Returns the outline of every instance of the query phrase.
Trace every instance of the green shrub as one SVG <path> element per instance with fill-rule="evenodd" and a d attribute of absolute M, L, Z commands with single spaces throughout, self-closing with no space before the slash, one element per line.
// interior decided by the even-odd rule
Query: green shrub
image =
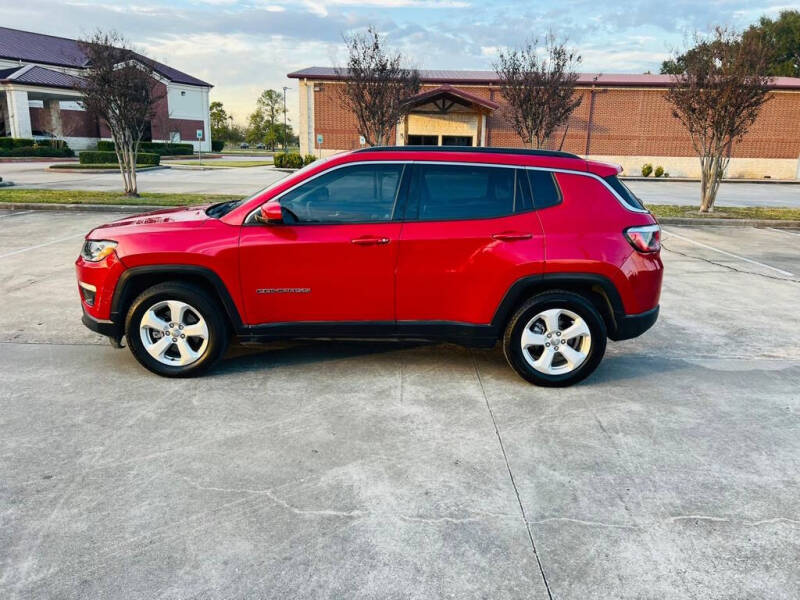
<path fill-rule="evenodd" d="M 139 147 L 141 152 L 148 153 L 155 153 L 162 156 L 167 155 L 191 155 L 195 152 L 192 144 L 154 142 L 141 142 Z M 97 150 L 115 152 L 115 145 L 113 141 L 105 140 L 100 140 L 97 144 Z"/>
<path fill-rule="evenodd" d="M 221 140 L 212 140 L 211 145 L 213 153 L 214 152 L 220 152 L 224 149 L 225 142 Z"/>
<path fill-rule="evenodd" d="M 85 151 L 79 153 L 79 164 L 112 164 L 117 163 L 117 157 L 115 152 L 103 151 Z M 144 153 L 140 152 L 137 157 L 137 166 L 159 166 L 161 155 L 155 153 Z"/>
<path fill-rule="evenodd" d="M 653 172 L 653 168 L 652 164 L 648 163 L 647 163 L 642 166 L 641 170 L 642 176 L 647 177 Z"/>
<path fill-rule="evenodd" d="M 286 153 L 277 153 L 273 155 L 273 165 L 278 168 L 283 168 L 285 164 Z"/>
<path fill-rule="evenodd" d="M 658 165 L 655 169 L 654 174 L 655 178 L 662 177 L 664 173 L 664 170 L 662 166 Z"/>
<path fill-rule="evenodd" d="M 31 145 L 27 146 L 7 148 L 0 147 L 0 157 L 51 157 L 55 158 L 64 157 L 70 157 L 74 156 L 74 152 L 67 147 L 61 148 L 45 147 L 39 146 L 35 147 Z"/>
<path fill-rule="evenodd" d="M 303 167 L 303 157 L 298 153 L 287 153 L 285 156 L 284 167 L 292 169 L 297 169 Z"/>
<path fill-rule="evenodd" d="M 303 158 L 304 165 L 308 165 L 316 160 L 316 156 L 313 154 L 306 154 Z"/>
<path fill-rule="evenodd" d="M 32 139 L 24 138 L 0 137 L 0 149 L 27 148 L 33 147 L 36 142 Z"/>
<path fill-rule="evenodd" d="M 670 176 L 669 172 L 664 172 L 663 176 L 666 178 L 669 178 Z"/>

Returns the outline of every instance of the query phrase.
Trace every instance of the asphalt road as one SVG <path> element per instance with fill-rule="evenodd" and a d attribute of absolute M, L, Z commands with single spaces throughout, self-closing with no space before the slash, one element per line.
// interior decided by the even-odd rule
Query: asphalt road
<path fill-rule="evenodd" d="M 144 371 L 125 350 L 116 350 L 82 326 L 72 264 L 86 229 L 118 214 L 0 212 L 0 598 L 556 598 L 796 598 L 800 583 L 800 321 L 796 318 L 800 289 L 800 232 L 729 228 L 667 228 L 662 316 L 654 328 L 639 339 L 610 345 L 604 362 L 588 381 L 569 389 L 549 390 L 529 386 L 508 369 L 499 350 L 477 351 L 446 345 L 312 343 L 276 344 L 256 350 L 239 349 L 202 380 L 165 380 Z"/>
<path fill-rule="evenodd" d="M 140 190 L 144 192 L 183 193 L 213 193 L 250 195 L 288 174 L 270 167 L 240 168 L 199 170 L 163 169 L 140 173 L 138 177 Z M 66 173 L 50 170 L 47 163 L 0 163 L 0 176 L 22 188 L 119 191 L 120 187 L 120 175 L 114 172 L 106 174 Z M 763 206 L 800 208 L 800 184 L 758 183 L 722 183 L 717 202 L 719 206 Z M 652 181 L 628 181 L 630 188 L 646 202 L 658 204 L 699 205 L 699 183 L 675 181 Z M 259 160 L 252 157 L 229 157 L 224 160 Z"/>

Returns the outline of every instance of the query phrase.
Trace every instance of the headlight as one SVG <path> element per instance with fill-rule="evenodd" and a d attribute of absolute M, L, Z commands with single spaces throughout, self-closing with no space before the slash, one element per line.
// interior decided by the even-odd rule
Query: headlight
<path fill-rule="evenodd" d="M 85 260 L 91 262 L 97 262 L 103 259 L 113 252 L 117 245 L 117 242 L 108 240 L 86 240 L 81 251 L 81 257 Z"/>

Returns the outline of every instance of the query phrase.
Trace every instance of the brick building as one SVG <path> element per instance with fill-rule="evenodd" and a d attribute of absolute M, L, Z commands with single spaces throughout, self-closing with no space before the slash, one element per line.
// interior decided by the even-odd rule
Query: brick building
<path fill-rule="evenodd" d="M 64 138 L 73 149 L 82 149 L 94 146 L 98 139 L 110 139 L 110 134 L 105 125 L 85 112 L 79 103 L 81 73 L 87 66 L 87 60 L 76 40 L 0 27 L 0 135 L 21 138 Z M 189 142 L 204 151 L 211 151 L 209 107 L 210 84 L 159 62 L 151 61 L 162 99 L 156 106 L 156 114 L 144 138 L 151 141 Z"/>
<path fill-rule="evenodd" d="M 583 100 L 566 127 L 553 136 L 552 145 L 576 154 L 623 165 L 627 174 L 638 174 L 643 163 L 662 165 L 672 176 L 699 176 L 699 165 L 687 132 L 673 115 L 665 94 L 672 80 L 669 75 L 633 74 L 603 75 L 581 74 L 577 91 Z M 422 90 L 414 100 L 414 111 L 396 127 L 394 135 L 397 144 L 471 145 L 493 147 L 519 147 L 523 145 L 504 116 L 504 100 L 500 92 L 496 74 L 491 71 L 421 71 Z M 728 177 L 800 179 L 800 78 L 779 77 L 773 80 L 770 99 L 744 139 L 733 147 Z M 360 147 L 355 118 L 339 104 L 337 87 L 342 85 L 341 79 L 332 68 L 312 67 L 288 74 L 299 81 L 300 113 L 299 133 L 302 152 L 316 152 L 323 155 Z M 316 143 L 319 135 L 323 137 L 321 147 Z"/>

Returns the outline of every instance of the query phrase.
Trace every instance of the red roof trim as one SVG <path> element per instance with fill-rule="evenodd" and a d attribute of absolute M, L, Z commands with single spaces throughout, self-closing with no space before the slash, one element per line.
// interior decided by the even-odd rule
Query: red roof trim
<path fill-rule="evenodd" d="M 595 85 L 601 87 L 643 87 L 664 88 L 671 87 L 674 83 L 674 76 L 662 74 L 620 74 L 580 73 L 577 83 L 580 87 Z M 494 71 L 425 70 L 424 70 L 419 70 L 421 83 L 432 84 L 465 84 L 480 85 L 499 84 L 499 78 Z M 342 80 L 346 77 L 337 73 L 336 69 L 325 67 L 311 67 L 290 73 L 286 76 L 295 79 L 328 80 Z M 774 77 L 769 87 L 773 89 L 789 89 L 800 90 L 800 78 L 784 77 Z"/>

